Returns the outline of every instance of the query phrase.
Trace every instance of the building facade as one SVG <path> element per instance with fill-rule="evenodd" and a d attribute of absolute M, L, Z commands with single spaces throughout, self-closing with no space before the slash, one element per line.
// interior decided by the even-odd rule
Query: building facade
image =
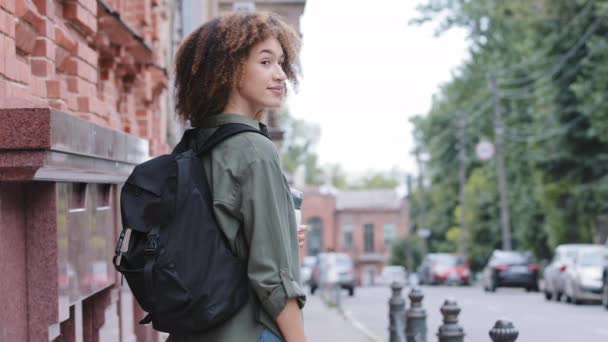
<path fill-rule="evenodd" d="M 163 341 L 163 335 L 137 323 L 145 316 L 115 271 L 111 261 L 120 228 L 119 196 L 122 184 L 135 165 L 153 156 L 168 152 L 178 140 L 185 126 L 174 118 L 171 84 L 173 56 L 182 39 L 194 28 L 220 13 L 220 2 L 215 0 L 0 0 L 0 307 L 0 341 Z"/>
<path fill-rule="evenodd" d="M 409 210 L 407 198 L 400 195 L 394 190 L 380 190 L 341 191 L 328 186 L 308 188 L 305 190 L 302 212 L 303 223 L 308 224 L 308 232 L 306 244 L 301 256 L 315 255 L 320 252 L 331 251 L 341 252 L 349 254 L 354 261 L 358 283 L 362 285 L 373 284 L 376 277 L 389 260 L 392 243 L 396 240 L 407 236 L 409 224 Z"/>
<path fill-rule="evenodd" d="M 122 286 L 111 260 L 120 225 L 118 204 L 121 186 L 133 167 L 151 156 L 167 152 L 172 146 L 169 124 L 174 121 L 171 108 L 167 105 L 168 65 L 171 55 L 172 0 L 1 0 L 0 5 L 0 291 L 0 341 L 158 341 L 159 334 L 137 323 L 145 315 L 133 299 L 127 286 Z"/>

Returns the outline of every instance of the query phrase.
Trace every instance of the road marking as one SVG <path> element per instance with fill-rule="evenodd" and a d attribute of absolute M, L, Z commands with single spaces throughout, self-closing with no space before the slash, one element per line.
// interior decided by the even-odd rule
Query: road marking
<path fill-rule="evenodd" d="M 347 321 L 348 321 L 358 330 L 365 335 L 365 337 L 369 340 L 373 342 L 378 342 L 382 341 L 382 339 L 376 335 L 361 323 L 355 319 L 349 310 L 339 310 Z"/>

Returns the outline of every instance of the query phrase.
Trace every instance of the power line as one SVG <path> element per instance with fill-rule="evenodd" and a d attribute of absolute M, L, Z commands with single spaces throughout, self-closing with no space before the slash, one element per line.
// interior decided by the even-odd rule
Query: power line
<path fill-rule="evenodd" d="M 499 81 L 498 85 L 502 87 L 510 87 L 516 85 L 522 85 L 533 81 L 545 75 L 551 75 L 556 73 L 566 66 L 569 59 L 573 57 L 578 50 L 589 40 L 591 36 L 597 29 L 604 19 L 603 17 L 598 17 L 589 26 L 585 31 L 583 35 L 579 37 L 575 45 L 573 46 L 565 53 L 560 57 L 558 63 L 544 70 L 535 72 L 531 75 L 505 81 Z"/>
<path fill-rule="evenodd" d="M 551 46 L 536 55 L 536 57 L 532 57 L 533 60 L 517 64 L 504 68 L 500 68 L 495 70 L 497 77 L 501 77 L 501 75 L 513 72 L 519 69 L 529 68 L 531 66 L 535 63 L 542 63 L 536 66 L 543 66 L 549 63 L 549 61 L 545 60 L 545 56 L 551 51 Z M 570 28 L 577 21 L 588 14 L 592 8 L 595 1 L 593 0 L 589 0 L 577 14 L 569 20 L 557 37 L 555 41 L 560 41 L 564 39 L 567 34 L 571 32 Z"/>

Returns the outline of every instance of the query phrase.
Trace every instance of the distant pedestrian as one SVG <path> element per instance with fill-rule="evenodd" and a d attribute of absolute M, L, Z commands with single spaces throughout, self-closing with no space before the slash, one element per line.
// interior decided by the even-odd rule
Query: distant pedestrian
<path fill-rule="evenodd" d="M 302 227 L 297 227 L 292 199 L 276 148 L 270 139 L 254 132 L 246 132 L 226 139 L 202 158 L 206 177 L 211 189 L 214 213 L 232 251 L 246 266 L 250 293 L 248 302 L 232 317 L 214 328 L 200 333 L 172 334 L 167 341 L 176 342 L 306 341 L 301 311 L 307 298 L 300 284 L 300 265 L 298 249 L 304 238 Z M 195 30 L 183 41 L 176 54 L 175 77 L 176 114 L 198 128 L 196 144 L 212 135 L 221 125 L 235 123 L 248 125 L 268 134 L 266 126 L 260 122 L 266 109 L 277 109 L 281 107 L 286 94 L 286 81 L 297 83 L 299 37 L 290 26 L 273 14 L 263 13 L 232 13 L 214 19 Z"/>

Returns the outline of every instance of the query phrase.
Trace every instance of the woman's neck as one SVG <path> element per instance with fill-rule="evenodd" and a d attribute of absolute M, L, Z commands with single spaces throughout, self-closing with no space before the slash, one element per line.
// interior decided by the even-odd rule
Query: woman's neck
<path fill-rule="evenodd" d="M 223 111 L 225 113 L 229 113 L 242 115 L 256 120 L 261 120 L 261 113 L 264 111 L 261 109 L 255 108 L 245 100 L 241 98 L 237 99 L 231 98 L 228 102 Z"/>

